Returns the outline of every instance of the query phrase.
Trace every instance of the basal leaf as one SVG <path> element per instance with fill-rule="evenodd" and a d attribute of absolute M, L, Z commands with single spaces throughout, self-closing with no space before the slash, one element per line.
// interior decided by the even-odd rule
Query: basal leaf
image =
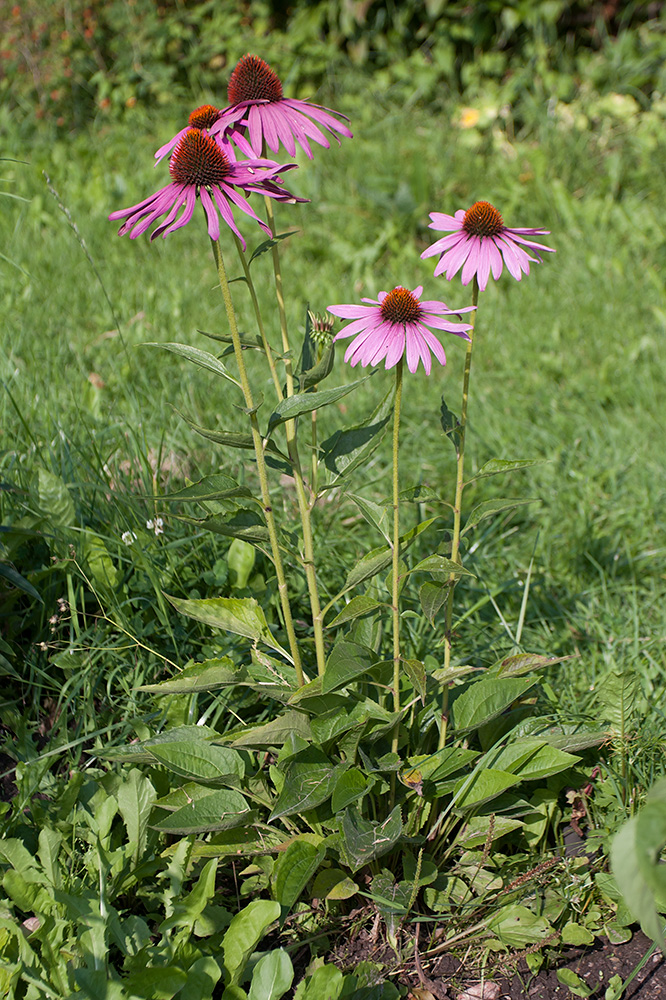
<path fill-rule="evenodd" d="M 139 743 L 134 743 L 121 747 L 111 747 L 95 751 L 95 755 L 103 759 L 137 763 L 153 763 L 154 759 L 151 748 L 162 743 L 173 743 L 179 741 L 189 741 L 195 739 L 210 741 L 217 739 L 219 735 L 216 731 L 206 726 L 183 726 L 175 727 Z"/>
<path fill-rule="evenodd" d="M 546 743 L 538 741 L 521 740 L 487 752 L 482 765 L 516 774 L 523 780 L 538 780 L 571 768 L 579 762 L 580 758 L 550 746 Z"/>
<path fill-rule="evenodd" d="M 507 946 L 513 948 L 523 949 L 531 945 L 543 943 L 546 938 L 555 939 L 555 931 L 553 927 L 545 917 L 538 916 L 524 906 L 517 904 L 502 906 L 487 920 L 486 927 Z"/>
<path fill-rule="evenodd" d="M 534 678 L 487 678 L 471 683 L 453 702 L 453 715 L 456 731 L 475 730 L 500 714 L 513 702 L 519 698 L 537 682 Z"/>
<path fill-rule="evenodd" d="M 238 747 L 260 747 L 260 748 L 283 745 L 290 735 L 294 733 L 309 741 L 312 737 L 309 721 L 303 713 L 296 711 L 288 711 L 267 723 L 254 726 L 245 727 L 242 732 L 235 730 L 226 735 L 232 738 L 232 745 Z"/>
<path fill-rule="evenodd" d="M 253 815 L 244 797 L 235 789 L 220 789 L 179 809 L 154 825 L 156 829 L 169 833 L 185 835 L 229 829 L 247 824 Z"/>
<path fill-rule="evenodd" d="M 249 958 L 270 925 L 280 917 L 280 906 L 279 902 L 259 899 L 251 902 L 233 918 L 224 936 L 222 944 L 226 985 L 235 985 L 239 983 Z"/>
<path fill-rule="evenodd" d="M 290 989 L 294 975 L 294 970 L 290 957 L 284 949 L 280 948 L 271 951 L 261 957 L 254 968 L 249 992 L 248 1000 L 278 1000 Z"/>
<path fill-rule="evenodd" d="M 273 880 L 274 895 L 283 908 L 283 917 L 297 901 L 306 885 L 313 877 L 324 858 L 327 849 L 322 845 L 316 846 L 306 840 L 298 838 L 291 842 L 277 860 L 274 871 Z"/>
<path fill-rule="evenodd" d="M 365 820 L 356 807 L 352 805 L 343 814 L 341 825 L 345 852 L 351 861 L 352 870 L 356 871 L 376 858 L 390 851 L 399 840 L 402 834 L 402 820 L 400 808 L 397 804 L 385 820 L 378 822 Z"/>

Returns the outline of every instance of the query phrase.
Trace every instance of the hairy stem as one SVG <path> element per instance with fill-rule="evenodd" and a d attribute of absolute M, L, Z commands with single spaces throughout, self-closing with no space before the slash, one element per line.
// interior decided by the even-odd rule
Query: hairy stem
<path fill-rule="evenodd" d="M 454 518 L 451 555 L 452 561 L 460 563 L 460 540 L 462 505 L 464 485 L 464 454 L 470 379 L 475 322 L 477 313 L 478 293 L 478 282 L 475 275 L 473 284 L 472 303 L 474 310 L 469 317 L 472 328 L 468 332 L 469 338 L 465 355 L 461 411 L 458 432 L 458 440 Z M 448 670 L 451 662 L 453 601 L 456 578 L 455 574 L 451 574 L 449 581 L 449 589 L 446 608 L 445 633 L 445 653 L 444 670 Z M 439 744 L 440 749 L 444 747 L 446 741 L 448 717 L 448 698 L 449 692 L 448 683 L 445 679 L 442 697 L 441 722 Z"/>
<path fill-rule="evenodd" d="M 277 532 L 270 496 L 267 471 L 261 436 L 246 368 L 234 309 L 222 254 L 218 240 L 211 240 L 216 265 L 228 320 L 245 403 L 249 414 L 256 461 L 259 478 L 263 511 L 268 531 L 273 561 L 275 567 L 281 606 L 291 654 L 296 672 L 299 686 L 304 685 L 304 680 L 300 654 L 294 629 L 289 597 Z"/>

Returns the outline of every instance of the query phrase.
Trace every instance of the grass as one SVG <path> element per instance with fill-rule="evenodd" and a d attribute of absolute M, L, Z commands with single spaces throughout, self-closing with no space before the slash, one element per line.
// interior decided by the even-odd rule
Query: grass
<path fill-rule="evenodd" d="M 403 284 L 463 307 L 470 291 L 432 277 L 432 263 L 418 260 L 430 239 L 428 211 L 453 211 L 483 197 L 497 205 L 509 225 L 547 227 L 558 253 L 519 284 L 505 275 L 481 296 L 473 370 L 468 470 L 492 458 L 541 460 L 508 480 L 483 480 L 468 494 L 468 504 L 499 496 L 535 497 L 538 502 L 480 526 L 467 557 L 478 578 L 455 591 L 462 648 L 485 664 L 510 652 L 529 575 L 523 646 L 533 652 L 570 657 L 549 672 L 550 712 L 566 719 L 606 717 L 602 693 L 610 670 L 638 678 L 629 718 L 635 741 L 623 761 L 604 750 L 601 756 L 618 790 L 607 802 L 606 815 L 622 816 L 634 788 L 644 789 L 664 767 L 657 736 L 663 730 L 666 616 L 664 557 L 665 387 L 660 347 L 665 323 L 663 268 L 666 245 L 659 210 L 666 196 L 665 177 L 651 168 L 664 144 L 649 113 L 631 122 L 607 117 L 597 135 L 536 112 L 515 130 L 462 131 L 449 125 L 456 109 L 392 108 L 389 95 L 369 95 L 352 79 L 336 104 L 352 118 L 356 138 L 301 163 L 291 186 L 311 203 L 279 208 L 279 228 L 299 230 L 283 247 L 291 329 L 302 331 L 306 304 L 317 311 Z M 3 479 L 21 490 L 0 495 L 11 560 L 43 594 L 43 606 L 6 588 L 1 609 L 6 625 L 6 672 L 15 677 L 0 707 L 9 757 L 34 764 L 27 794 L 48 779 L 52 750 L 64 769 L 82 766 L 81 747 L 95 738 L 123 744 L 132 732 L 147 735 L 146 720 L 165 710 L 171 723 L 195 723 L 204 703 L 172 699 L 167 709 L 135 689 L 193 658 L 220 655 L 210 630 L 175 615 L 162 593 L 204 598 L 226 586 L 226 540 L 196 531 L 168 516 L 163 537 L 145 527 L 165 506 L 144 497 L 222 469 L 242 476 L 241 451 L 229 455 L 193 434 L 173 406 L 204 426 L 240 429 L 243 419 L 230 390 L 178 358 L 144 343 L 178 341 L 210 348 L 199 330 L 224 330 L 224 312 L 203 227 L 191 225 L 164 241 L 118 239 L 107 214 L 141 199 L 162 184 L 166 171 L 152 168 L 152 150 L 180 125 L 179 115 L 150 122 L 138 112 L 123 125 L 105 126 L 52 143 L 36 132 L 32 149 L 13 148 L 18 161 L 3 163 L 4 191 L 14 196 L 0 218 L 0 265 Z M 457 411 L 463 347 L 450 337 L 447 369 L 406 380 L 402 426 L 403 484 L 426 482 L 449 497 L 456 459 L 438 424 L 441 395 Z M 347 501 L 323 506 L 317 516 L 328 589 L 334 592 L 351 561 L 380 541 Z M 387 389 L 390 377 L 381 369 L 364 388 L 320 415 L 322 435 L 369 412 Z M 356 489 L 375 499 L 391 492 L 388 438 L 359 477 Z M 209 724 L 230 725 L 230 716 L 252 704 L 224 693 L 206 712 Z M 255 264 L 264 315 L 271 316 L 267 254 Z M 249 299 L 239 283 L 237 301 L 242 327 L 252 329 Z M 443 656 L 443 638 L 427 630 L 421 637 L 424 651 Z M 39 481 L 39 468 L 61 477 L 66 493 L 50 480 Z M 351 380 L 339 354 L 332 380 Z M 18 529 L 47 531 L 46 538 L 22 537 Z M 129 530 L 139 537 L 130 548 L 120 538 Z M 236 267 L 230 243 L 225 255 L 232 274 Z"/>

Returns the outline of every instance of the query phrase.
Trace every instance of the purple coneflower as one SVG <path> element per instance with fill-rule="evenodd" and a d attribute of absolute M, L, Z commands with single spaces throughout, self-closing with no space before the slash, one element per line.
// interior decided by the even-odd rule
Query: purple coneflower
<path fill-rule="evenodd" d="M 211 105 L 202 105 L 191 112 L 188 119 L 188 125 L 182 129 L 167 143 L 158 149 L 155 155 L 156 164 L 174 148 L 190 129 L 199 129 L 207 133 L 220 116 L 221 110 Z"/>
<path fill-rule="evenodd" d="M 435 277 L 445 272 L 446 279 L 451 280 L 462 266 L 462 284 L 467 285 L 475 275 L 480 289 L 485 290 L 491 269 L 494 278 L 499 279 L 503 269 L 503 261 L 515 280 L 521 280 L 522 273 L 529 274 L 529 261 L 542 263 L 539 251 L 556 252 L 551 248 L 526 238 L 526 236 L 545 235 L 549 232 L 543 229 L 514 229 L 506 227 L 500 214 L 490 202 L 478 201 L 468 211 L 460 210 L 453 216 L 436 212 L 430 213 L 431 222 L 429 228 L 450 233 L 430 246 L 420 257 L 425 258 L 438 254 L 442 254 L 434 272 Z M 535 256 L 531 256 L 523 247 L 534 251 Z"/>
<path fill-rule="evenodd" d="M 393 368 L 406 353 L 408 370 L 414 374 L 421 359 L 427 375 L 431 373 L 431 351 L 442 365 L 447 364 L 443 346 L 428 326 L 454 334 L 468 340 L 467 330 L 472 329 L 469 324 L 451 322 L 441 317 L 471 311 L 472 306 L 453 311 L 442 301 L 420 301 L 422 285 L 411 291 L 399 285 L 390 292 L 380 291 L 378 300 L 362 299 L 366 306 L 349 304 L 328 306 L 328 311 L 341 318 L 354 320 L 336 335 L 335 340 L 355 336 L 345 352 L 344 360 L 354 366 L 359 362 L 364 366 L 377 364 L 385 358 L 385 369 Z"/>
<path fill-rule="evenodd" d="M 240 240 L 244 249 L 245 242 L 235 223 L 232 211 L 232 204 L 251 217 L 271 236 L 271 230 L 255 213 L 242 193 L 254 192 L 282 199 L 293 199 L 290 194 L 277 186 L 280 182 L 279 173 L 294 168 L 294 164 L 281 165 L 261 158 L 238 163 L 227 140 L 216 141 L 205 129 L 188 128 L 178 141 L 169 163 L 172 182 L 135 206 L 112 213 L 110 219 L 126 219 L 119 231 L 119 235 L 130 234 L 130 238 L 135 238 L 147 230 L 157 219 L 166 214 L 166 219 L 151 233 L 151 240 L 167 234 L 187 224 L 192 217 L 197 197 L 201 200 L 207 217 L 209 237 L 218 240 L 220 231 L 218 213 Z M 181 207 L 182 214 L 176 218 Z"/>
<path fill-rule="evenodd" d="M 263 59 L 247 53 L 237 64 L 230 78 L 228 89 L 229 108 L 224 110 L 212 126 L 213 135 L 234 126 L 247 127 L 250 144 L 256 156 L 261 155 L 264 140 L 269 148 L 276 153 L 281 142 L 289 154 L 295 155 L 295 143 L 299 144 L 310 159 L 314 156 L 308 141 L 312 140 L 327 148 L 331 145 L 321 128 L 334 135 L 339 143 L 338 135 L 351 137 L 353 133 L 330 110 L 307 101 L 285 98 L 280 80 Z"/>

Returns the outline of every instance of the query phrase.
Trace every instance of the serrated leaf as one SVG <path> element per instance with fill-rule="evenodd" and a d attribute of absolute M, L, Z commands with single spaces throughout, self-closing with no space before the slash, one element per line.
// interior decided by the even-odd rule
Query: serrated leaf
<path fill-rule="evenodd" d="M 345 851 L 351 862 L 353 871 L 356 871 L 376 858 L 381 856 L 391 850 L 399 840 L 402 834 L 402 820 L 400 808 L 397 804 L 386 819 L 380 822 L 365 821 L 355 806 L 350 806 L 343 815 L 341 826 Z"/>
<path fill-rule="evenodd" d="M 356 595 L 347 603 L 343 609 L 327 626 L 329 628 L 336 627 L 372 611 L 385 605 L 375 600 L 367 595 Z"/>
<path fill-rule="evenodd" d="M 597 699 L 600 704 L 602 717 L 619 733 L 624 734 L 628 727 L 634 714 L 639 693 L 639 680 L 634 670 L 611 670 L 600 682 L 597 686 Z"/>
<path fill-rule="evenodd" d="M 184 358 L 209 371 L 228 380 L 241 389 L 240 383 L 229 372 L 226 367 L 220 360 L 210 353 L 188 345 L 173 343 L 153 343 L 145 343 L 144 346 L 154 346 Z"/>
<path fill-rule="evenodd" d="M 326 468 L 338 477 L 350 474 L 362 463 L 366 461 L 378 446 L 393 410 L 394 385 L 393 384 L 371 415 L 363 421 L 345 430 L 337 431 L 322 443 L 321 448 Z M 329 485 L 335 485 L 335 481 Z"/>
<path fill-rule="evenodd" d="M 369 375 L 343 386 L 312 392 L 299 393 L 284 399 L 278 403 L 269 418 L 268 426 L 265 437 L 269 437 L 274 428 L 283 422 L 294 419 L 301 415 L 334 403 L 373 376 Z"/>
<path fill-rule="evenodd" d="M 571 658 L 569 656 L 557 657 L 550 657 L 533 654 L 518 654 L 503 659 L 491 667 L 489 671 L 496 672 L 497 676 L 507 677 L 510 676 L 518 676 L 550 666 Z"/>
<path fill-rule="evenodd" d="M 174 677 L 158 683 L 139 686 L 137 690 L 150 692 L 158 694 L 182 694 L 216 690 L 223 687 L 238 684 L 248 677 L 246 668 L 242 666 L 238 667 L 228 656 L 220 659 L 213 659 L 193 664 Z"/>
<path fill-rule="evenodd" d="M 244 797 L 235 789 L 220 789 L 179 809 L 153 826 L 163 832 L 185 835 L 229 829 L 247 824 L 253 815 Z"/>
<path fill-rule="evenodd" d="M 421 699 L 425 706 L 426 684 L 427 681 L 425 667 L 420 660 L 402 660 L 402 667 L 407 677 L 412 684 L 416 693 Z"/>
<path fill-rule="evenodd" d="M 222 781 L 230 776 L 242 778 L 245 772 L 244 762 L 239 753 L 231 748 L 218 746 L 201 741 L 165 743 L 153 747 L 152 752 L 157 761 L 174 773 L 192 780 L 213 783 Z"/>
<path fill-rule="evenodd" d="M 291 657 L 275 639 L 269 628 L 262 608 L 254 598 L 215 598 L 199 600 L 187 600 L 165 595 L 179 612 L 204 623 L 264 644 L 278 651 L 291 661 Z"/>
<path fill-rule="evenodd" d="M 195 502 L 219 500 L 237 496 L 242 497 L 252 497 L 251 491 L 246 487 L 239 484 L 231 477 L 221 474 L 215 474 L 204 478 L 173 493 L 156 495 L 144 495 L 140 499 L 154 499 L 171 502 Z"/>
<path fill-rule="evenodd" d="M 374 549 L 359 560 L 347 576 L 343 593 L 349 590 L 387 568 L 392 563 L 392 547 L 383 547 Z M 437 517 L 433 517 L 421 522 L 400 537 L 400 547 L 401 551 L 406 548 L 422 533 L 430 527 Z"/>
<path fill-rule="evenodd" d="M 116 795 L 120 814 L 125 824 L 129 845 L 132 849 L 134 864 L 138 865 L 145 851 L 149 824 L 149 818 L 157 796 L 155 789 L 147 776 L 134 767 L 124 777 L 118 788 Z"/>
<path fill-rule="evenodd" d="M 440 421 L 442 429 L 453 445 L 458 456 L 460 447 L 460 423 L 458 418 L 454 412 L 449 409 L 443 396 L 442 395 L 440 410 Z"/>
<path fill-rule="evenodd" d="M 303 890 L 318 869 L 326 854 L 326 848 L 322 845 L 316 846 L 304 839 L 295 839 L 289 844 L 284 852 L 279 856 L 274 870 L 273 885 L 275 898 L 283 908 L 283 915 L 292 908 L 299 898 Z"/>
<path fill-rule="evenodd" d="M 419 591 L 419 598 L 423 612 L 434 628 L 434 618 L 447 600 L 451 584 L 449 582 L 443 583 L 428 581 L 422 585 Z"/>
<path fill-rule="evenodd" d="M 453 714 L 456 731 L 474 730 L 501 714 L 513 702 L 524 695 L 537 681 L 533 678 L 486 678 L 472 683 L 453 701 Z"/>
<path fill-rule="evenodd" d="M 473 477 L 468 481 L 467 485 L 486 477 L 506 473 L 531 467 L 542 463 L 543 460 L 530 460 L 518 461 L 491 459 L 485 463 Z"/>
<path fill-rule="evenodd" d="M 327 659 L 322 681 L 322 693 L 327 694 L 347 685 L 352 680 L 366 673 L 376 665 L 376 657 L 373 651 L 364 646 L 345 640 L 340 640 L 333 648 Z"/>
<path fill-rule="evenodd" d="M 348 497 L 354 502 L 361 512 L 366 521 L 378 530 L 390 544 L 391 537 L 393 513 L 391 504 L 380 504 L 349 492 Z"/>
<path fill-rule="evenodd" d="M 349 766 L 345 761 L 333 766 L 328 758 L 314 746 L 300 752 L 286 765 L 283 787 L 268 820 L 272 821 L 280 817 L 310 810 L 320 805 L 329 798 L 340 776 Z"/>
<path fill-rule="evenodd" d="M 33 476 L 32 489 L 35 505 L 39 513 L 56 529 L 62 531 L 72 526 L 76 519 L 75 507 L 70 492 L 62 479 L 51 471 L 40 467 Z"/>
<path fill-rule="evenodd" d="M 431 554 L 423 559 L 408 572 L 423 572 L 444 573 L 449 575 L 458 577 L 463 575 L 474 577 L 474 574 L 464 568 L 461 564 L 439 554 Z"/>
<path fill-rule="evenodd" d="M 511 498 L 485 501 L 476 506 L 470 514 L 461 533 L 461 537 L 473 528 L 477 526 L 481 521 L 503 511 L 511 510 L 521 506 L 536 502 L 540 502 L 535 498 L 521 499 Z"/>

